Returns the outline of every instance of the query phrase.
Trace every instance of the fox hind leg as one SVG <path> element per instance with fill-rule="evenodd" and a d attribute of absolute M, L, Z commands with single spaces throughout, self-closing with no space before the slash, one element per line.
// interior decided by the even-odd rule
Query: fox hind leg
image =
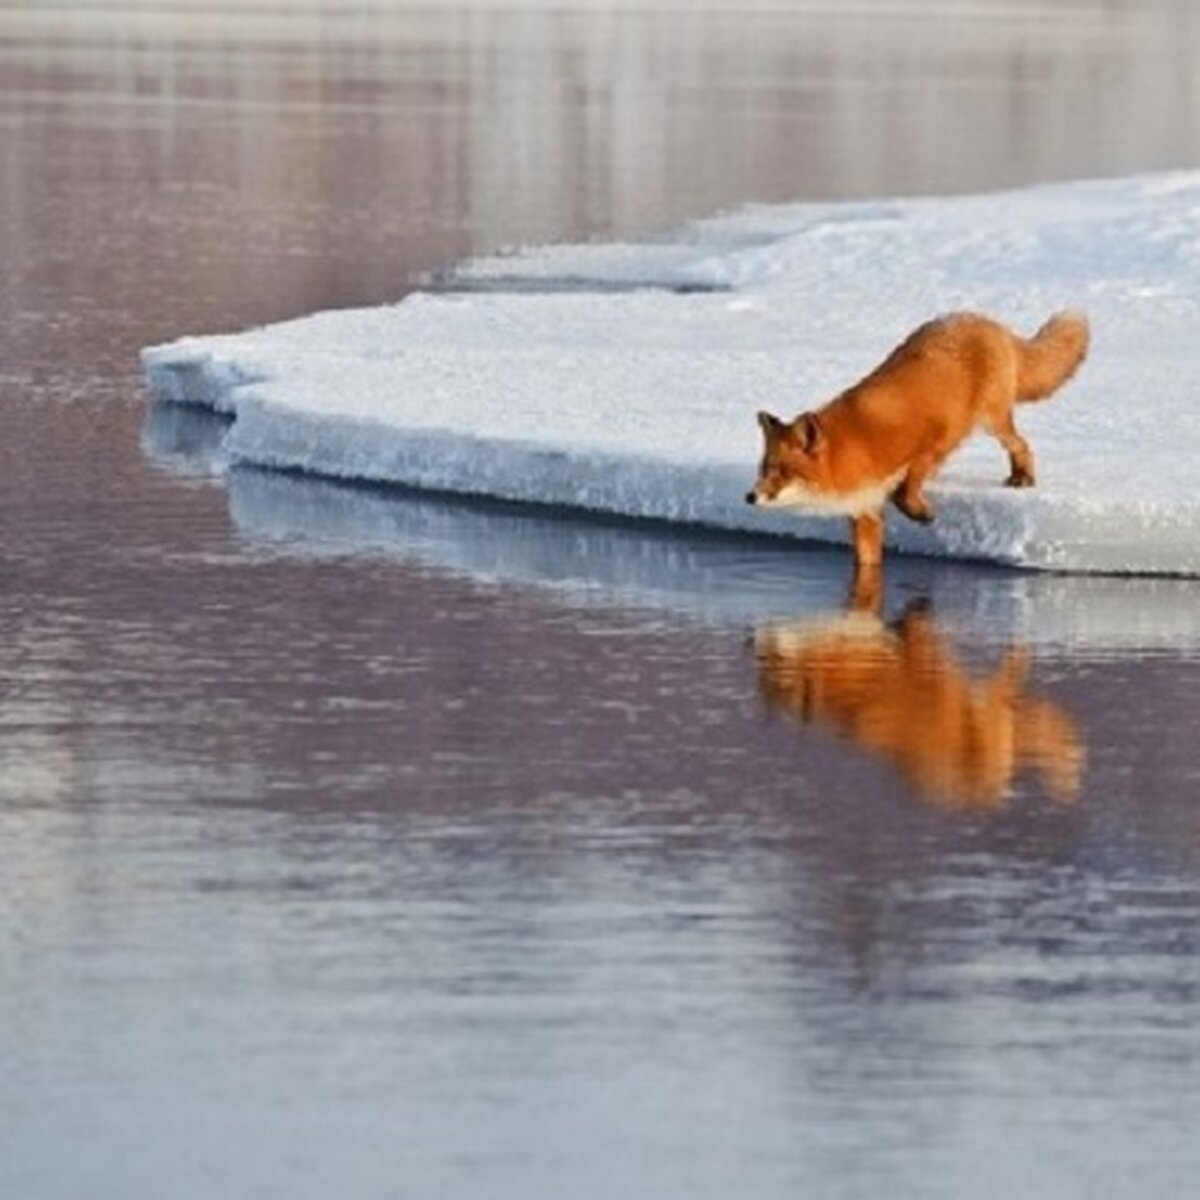
<path fill-rule="evenodd" d="M 1010 412 L 1003 421 L 996 424 L 992 430 L 997 439 L 1008 453 L 1010 460 L 1010 473 L 1005 482 L 1006 486 L 1017 488 L 1031 487 L 1035 484 L 1034 461 L 1032 452 L 1028 444 L 1017 432 Z"/>

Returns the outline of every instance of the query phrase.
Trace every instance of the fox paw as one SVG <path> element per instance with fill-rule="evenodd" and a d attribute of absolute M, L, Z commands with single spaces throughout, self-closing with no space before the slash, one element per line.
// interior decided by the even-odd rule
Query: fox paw
<path fill-rule="evenodd" d="M 914 501 L 904 496 L 900 490 L 892 495 L 893 501 L 900 512 L 913 521 L 922 524 L 929 524 L 934 518 L 934 511 L 931 505 L 923 499 Z"/>
<path fill-rule="evenodd" d="M 1014 469 L 1005 481 L 1005 486 L 1013 488 L 1026 488 L 1034 486 L 1035 479 L 1032 473 L 1024 470 Z"/>

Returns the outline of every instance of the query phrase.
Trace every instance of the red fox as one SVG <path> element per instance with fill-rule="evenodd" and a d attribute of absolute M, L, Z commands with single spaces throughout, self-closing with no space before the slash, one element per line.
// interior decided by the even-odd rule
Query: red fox
<path fill-rule="evenodd" d="M 1072 376 L 1087 354 L 1090 329 L 1085 315 L 1066 311 L 1053 316 L 1028 340 L 996 321 L 976 313 L 949 314 L 922 325 L 870 374 L 817 411 L 802 413 L 789 423 L 763 411 L 757 415 L 766 441 L 758 480 L 745 499 L 761 506 L 796 506 L 818 512 L 851 516 L 856 561 L 864 566 L 881 561 L 884 506 L 889 497 L 908 518 L 922 523 L 932 521 L 935 512 L 921 489 L 948 456 L 977 426 L 991 432 L 1010 455 L 1009 487 L 1030 487 L 1036 481 L 1032 451 L 1013 425 L 1014 404 L 1046 398 Z"/>
<path fill-rule="evenodd" d="M 853 606 L 842 621 L 815 628 L 811 625 L 765 627 L 754 634 L 760 694 L 767 707 L 828 728 L 893 765 L 925 802 L 950 811 L 993 811 L 1005 808 L 1016 774 L 1033 767 L 1053 802 L 1066 805 L 1078 796 L 1083 768 L 1084 742 L 1074 722 L 1062 707 L 1027 692 L 1028 654 L 1014 648 L 988 678 L 972 678 L 957 661 L 924 604 L 913 604 L 899 621 L 889 626 L 878 617 L 877 602 Z"/>

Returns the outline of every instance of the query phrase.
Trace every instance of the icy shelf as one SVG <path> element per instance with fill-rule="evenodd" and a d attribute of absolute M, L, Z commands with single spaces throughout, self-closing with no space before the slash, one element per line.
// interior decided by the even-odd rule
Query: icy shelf
<path fill-rule="evenodd" d="M 1200 174 L 1176 174 L 961 198 L 753 208 L 699 222 L 645 244 L 543 248 L 460 266 L 448 278 L 479 290 L 414 294 L 395 306 L 329 312 L 232 335 L 186 338 L 142 352 L 150 388 L 161 401 L 201 404 L 235 415 L 226 446 L 229 459 L 347 479 L 378 481 L 837 542 L 845 539 L 844 521 L 752 510 L 742 502 L 760 453 L 754 412 L 761 407 L 787 415 L 818 405 L 872 367 L 913 327 L 937 313 L 963 308 L 983 310 L 1027 332 L 1061 307 L 1084 308 L 1093 320 L 1093 353 L 1075 380 L 1046 403 L 1021 406 L 1017 419 L 1038 457 L 1039 487 L 1024 493 L 1005 489 L 1006 458 L 982 437 L 958 452 L 930 492 L 939 514 L 928 528 L 889 514 L 887 544 L 903 551 L 1067 571 L 1200 575 L 1200 504 L 1194 480 L 1200 461 Z"/>

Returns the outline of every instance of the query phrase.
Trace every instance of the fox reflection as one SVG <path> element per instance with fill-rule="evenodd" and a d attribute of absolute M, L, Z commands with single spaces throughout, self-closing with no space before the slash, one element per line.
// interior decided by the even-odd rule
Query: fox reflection
<path fill-rule="evenodd" d="M 846 614 L 821 626 L 810 622 L 764 627 L 754 635 L 760 694 L 769 709 L 785 712 L 803 722 L 824 725 L 892 763 L 921 796 L 940 807 L 962 811 L 999 809 L 1005 805 L 1015 776 L 1028 766 L 1035 769 L 1051 799 L 1070 804 L 1079 793 L 1084 747 L 1073 720 L 1059 705 L 1027 693 L 1028 654 L 1013 648 L 990 676 L 977 680 L 966 673 L 943 638 L 926 603 L 917 601 L 894 624 L 881 620 L 879 585 L 859 581 Z"/>

